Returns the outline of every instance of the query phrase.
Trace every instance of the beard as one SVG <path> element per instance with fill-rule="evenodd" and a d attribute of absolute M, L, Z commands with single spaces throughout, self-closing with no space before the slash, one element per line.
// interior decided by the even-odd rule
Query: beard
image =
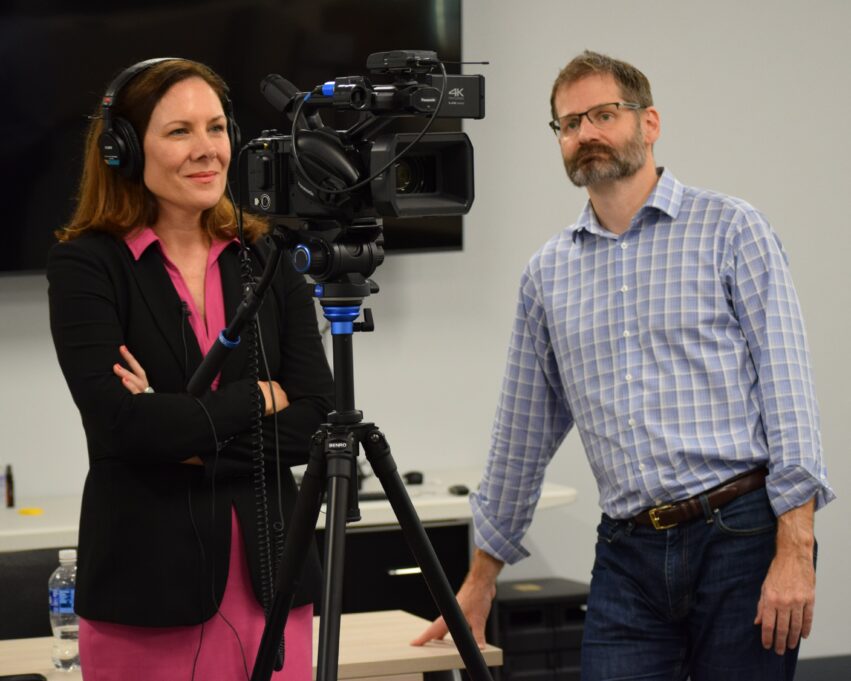
<path fill-rule="evenodd" d="M 580 146 L 572 158 L 564 158 L 564 164 L 568 177 L 575 186 L 580 187 L 591 186 L 632 176 L 645 165 L 647 154 L 643 141 L 640 127 L 636 126 L 635 134 L 619 149 L 605 144 L 595 143 Z"/>

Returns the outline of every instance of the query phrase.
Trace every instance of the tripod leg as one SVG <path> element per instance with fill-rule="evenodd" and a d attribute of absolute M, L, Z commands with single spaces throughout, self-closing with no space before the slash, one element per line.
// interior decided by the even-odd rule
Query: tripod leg
<path fill-rule="evenodd" d="M 387 495 L 408 544 L 422 572 L 433 599 L 445 621 L 469 674 L 474 681 L 491 681 L 491 676 L 466 620 L 455 598 L 454 594 L 399 475 L 388 444 L 383 434 L 375 429 L 368 432 L 362 442 L 366 456 Z"/>
<path fill-rule="evenodd" d="M 320 430 L 312 440 L 309 459 L 285 541 L 283 553 L 280 562 L 275 592 L 250 681 L 270 681 L 275 662 L 293 598 L 315 530 L 321 506 L 325 480 L 325 434 Z"/>
<path fill-rule="evenodd" d="M 320 625 L 318 649 L 317 681 L 337 681 L 339 654 L 340 622 L 342 607 L 342 589 L 345 553 L 345 531 L 349 502 L 349 489 L 354 469 L 357 440 L 353 432 L 344 426 L 332 431 L 326 444 L 328 491 L 325 536 L 323 597 L 320 615 Z"/>

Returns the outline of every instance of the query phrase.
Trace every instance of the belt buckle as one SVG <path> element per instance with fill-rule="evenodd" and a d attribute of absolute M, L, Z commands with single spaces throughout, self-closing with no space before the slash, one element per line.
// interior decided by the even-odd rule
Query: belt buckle
<path fill-rule="evenodd" d="M 679 523 L 663 524 L 658 515 L 659 513 L 673 508 L 673 507 L 670 503 L 650 509 L 648 513 L 653 526 L 657 530 L 669 529 L 674 527 Z"/>

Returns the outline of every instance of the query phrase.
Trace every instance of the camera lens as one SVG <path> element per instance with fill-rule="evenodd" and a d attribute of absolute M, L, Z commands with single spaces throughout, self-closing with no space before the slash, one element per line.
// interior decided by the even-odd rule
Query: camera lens
<path fill-rule="evenodd" d="M 401 160 L 395 167 L 396 177 L 396 190 L 397 194 L 405 194 L 414 193 L 420 190 L 423 182 L 421 165 L 418 162 L 418 158 Z"/>
<path fill-rule="evenodd" d="M 396 195 L 419 194 L 429 194 L 437 191 L 437 176 L 436 159 L 434 155 L 424 155 L 408 156 L 399 161 L 395 166 L 396 190 Z"/>

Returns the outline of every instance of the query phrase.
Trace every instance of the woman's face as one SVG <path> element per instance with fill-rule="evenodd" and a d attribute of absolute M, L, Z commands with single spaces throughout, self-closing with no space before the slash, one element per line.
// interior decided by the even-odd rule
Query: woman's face
<path fill-rule="evenodd" d="M 153 109 L 144 139 L 144 183 L 156 198 L 161 209 L 171 212 L 196 213 L 199 219 L 201 212 L 216 205 L 225 190 L 230 151 L 226 119 L 220 99 L 211 86 L 198 76 L 177 83 L 171 87 Z"/>

